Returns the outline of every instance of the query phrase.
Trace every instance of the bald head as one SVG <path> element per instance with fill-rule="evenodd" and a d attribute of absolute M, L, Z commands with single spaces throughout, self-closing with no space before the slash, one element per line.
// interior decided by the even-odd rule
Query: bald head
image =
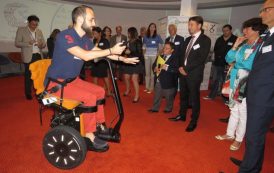
<path fill-rule="evenodd" d="M 263 5 L 260 12 L 260 17 L 262 17 L 262 20 L 264 24 L 268 25 L 269 29 L 270 28 L 274 27 L 274 0 L 267 0 Z"/>

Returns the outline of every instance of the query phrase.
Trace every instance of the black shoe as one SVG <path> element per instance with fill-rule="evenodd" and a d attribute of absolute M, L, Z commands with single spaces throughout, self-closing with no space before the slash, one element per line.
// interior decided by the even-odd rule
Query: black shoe
<path fill-rule="evenodd" d="M 105 123 L 101 123 L 103 124 L 97 124 L 95 135 L 101 134 L 105 135 L 110 134 L 110 131 L 108 127 L 107 129 L 107 125 L 106 127 Z"/>
<path fill-rule="evenodd" d="M 28 100 L 32 100 L 32 95 L 28 94 L 26 94 L 26 99 Z"/>
<path fill-rule="evenodd" d="M 274 126 L 270 128 L 270 132 L 274 133 Z"/>
<path fill-rule="evenodd" d="M 149 109 L 148 112 L 155 113 L 159 112 L 158 111 L 158 110 Z"/>
<path fill-rule="evenodd" d="M 196 123 L 190 123 L 187 127 L 185 131 L 188 132 L 192 132 L 196 129 L 197 125 Z"/>
<path fill-rule="evenodd" d="M 171 113 L 173 111 L 169 110 L 165 110 L 162 112 L 167 113 Z"/>
<path fill-rule="evenodd" d="M 240 167 L 241 163 L 242 163 L 242 161 L 232 157 L 230 157 L 230 159 L 232 162 L 234 164 L 239 167 Z"/>
<path fill-rule="evenodd" d="M 229 119 L 229 117 L 225 117 L 227 118 L 220 118 L 219 121 L 224 123 L 228 123 Z"/>
<path fill-rule="evenodd" d="M 170 118 L 168 118 L 169 120 L 174 121 L 186 121 L 186 117 L 184 116 L 178 115 L 178 116 Z"/>
<path fill-rule="evenodd" d="M 109 148 L 109 146 L 107 142 L 98 138 L 99 137 L 95 137 L 94 142 L 93 142 L 88 138 L 84 137 L 85 140 L 87 145 L 87 149 L 90 151 L 100 152 L 104 152 L 108 150 Z"/>

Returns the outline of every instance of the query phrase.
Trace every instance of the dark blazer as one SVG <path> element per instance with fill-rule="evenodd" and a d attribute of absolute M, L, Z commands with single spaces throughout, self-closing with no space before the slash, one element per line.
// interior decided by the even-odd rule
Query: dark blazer
<path fill-rule="evenodd" d="M 160 73 L 158 77 L 155 75 L 155 81 L 156 83 L 157 77 L 159 80 L 162 88 L 165 89 L 177 88 L 178 84 L 178 73 L 179 73 L 178 69 L 179 67 L 178 58 L 175 57 L 174 53 L 173 53 L 166 62 L 165 64 L 169 65 L 168 69 L 167 71 L 163 70 Z M 156 66 L 157 58 L 156 59 L 152 66 L 153 69 L 153 71 Z"/>
<path fill-rule="evenodd" d="M 51 58 L 52 60 L 54 48 L 55 43 L 54 45 L 55 41 L 53 38 L 49 37 L 47 40 L 48 54 L 48 58 Z"/>
<path fill-rule="evenodd" d="M 141 42 L 143 46 L 143 41 L 144 37 L 143 37 L 140 35 L 139 34 L 138 38 Z"/>
<path fill-rule="evenodd" d="M 115 35 L 111 37 L 110 40 L 110 47 L 113 47 L 116 43 L 117 45 L 116 40 L 117 35 Z M 126 36 L 122 34 L 121 37 L 121 41 L 125 41 L 126 43 L 127 39 L 127 36 Z"/>
<path fill-rule="evenodd" d="M 180 36 L 181 35 L 176 35 L 175 39 L 174 40 L 175 47 L 174 54 L 178 59 L 182 56 L 182 53 L 184 41 L 184 37 Z M 167 37 L 165 41 L 166 42 L 170 41 L 170 37 Z"/>
<path fill-rule="evenodd" d="M 253 104 L 267 107 L 269 106 L 273 107 L 274 105 L 274 49 L 274 34 L 272 34 L 272 36 L 266 40 L 262 46 L 262 48 L 258 51 L 256 56 L 254 60 L 252 68 L 248 78 L 247 89 L 247 102 Z M 270 50 L 271 45 L 272 46 L 272 50 L 270 52 Z M 266 49 L 269 48 L 268 50 Z"/>
<path fill-rule="evenodd" d="M 188 44 L 190 42 L 191 38 L 192 37 L 188 37 L 185 41 L 184 43 L 182 56 L 180 59 L 179 63 L 181 68 L 182 66 L 188 75 L 185 77 L 191 80 L 198 80 L 202 81 L 203 79 L 203 74 L 206 60 L 209 54 L 211 46 L 211 39 L 202 33 L 200 35 L 193 45 L 191 49 L 188 57 L 186 66 L 184 65 L 185 59 L 185 55 Z M 199 44 L 199 48 L 195 49 L 193 48 L 196 46 L 198 46 Z M 179 76 L 183 77 L 185 76 L 181 75 Z"/>

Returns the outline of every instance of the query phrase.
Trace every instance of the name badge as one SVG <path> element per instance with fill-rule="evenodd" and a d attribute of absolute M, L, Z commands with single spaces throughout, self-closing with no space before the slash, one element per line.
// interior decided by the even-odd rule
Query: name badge
<path fill-rule="evenodd" d="M 81 59 L 75 56 L 74 55 L 74 59 L 81 60 Z"/>
<path fill-rule="evenodd" d="M 176 42 L 173 44 L 177 45 L 180 45 L 180 42 Z"/>
<path fill-rule="evenodd" d="M 232 42 L 227 42 L 229 43 L 226 45 L 231 46 L 234 44 Z"/>
<path fill-rule="evenodd" d="M 193 46 L 194 51 L 195 50 L 200 48 L 200 46 L 201 45 L 197 44 Z"/>
<path fill-rule="evenodd" d="M 103 46 L 105 44 L 103 43 L 99 43 L 99 46 Z"/>
<path fill-rule="evenodd" d="M 262 53 L 267 53 L 272 51 L 272 45 L 268 45 L 270 46 L 266 46 L 262 48 Z"/>
<path fill-rule="evenodd" d="M 156 44 L 156 41 L 151 41 L 152 44 Z"/>
<path fill-rule="evenodd" d="M 253 53 L 253 49 L 246 49 L 245 52 L 247 54 L 252 54 Z"/>

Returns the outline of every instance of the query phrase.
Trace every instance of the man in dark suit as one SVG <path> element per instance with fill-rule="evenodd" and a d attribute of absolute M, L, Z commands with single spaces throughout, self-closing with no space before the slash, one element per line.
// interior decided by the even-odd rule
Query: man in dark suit
<path fill-rule="evenodd" d="M 174 43 L 175 47 L 174 52 L 173 51 L 174 56 L 178 58 L 178 60 L 181 56 L 182 58 L 182 52 L 184 40 L 184 37 L 183 37 L 179 35 L 177 35 L 177 26 L 174 24 L 170 24 L 168 27 L 168 29 L 170 36 L 166 38 L 165 42 L 170 42 Z"/>
<path fill-rule="evenodd" d="M 185 121 L 186 117 L 189 99 L 191 100 L 192 109 L 192 113 L 191 120 L 187 128 L 186 127 L 186 132 L 191 132 L 195 130 L 199 116 L 200 112 L 200 86 L 203 79 L 203 74 L 206 60 L 208 56 L 211 46 L 211 42 L 210 38 L 203 34 L 202 28 L 203 24 L 203 18 L 200 16 L 194 16 L 189 19 L 188 25 L 188 29 L 191 36 L 186 39 L 184 43 L 183 51 L 183 55 L 180 59 L 180 65 L 179 69 L 180 75 L 180 108 L 179 115 L 173 118 L 169 119 L 173 121 L 178 121 L 180 120 Z"/>
<path fill-rule="evenodd" d="M 258 173 L 261 171 L 263 163 L 266 133 L 267 133 L 270 127 L 274 117 L 274 49 L 273 51 L 274 43 L 274 0 L 267 0 L 263 5 L 263 7 L 260 12 L 260 15 L 264 24 L 268 25 L 269 29 L 264 39 L 264 41 L 256 56 L 254 60 L 252 69 L 249 76 L 247 87 L 247 116 L 246 139 L 246 148 L 243 161 L 240 166 L 239 173 Z"/>
<path fill-rule="evenodd" d="M 178 62 L 178 58 L 174 56 L 176 55 L 174 53 L 175 47 L 174 43 L 170 42 L 166 42 L 163 49 L 163 55 L 158 57 L 155 61 L 152 67 L 154 69 L 155 75 L 154 97 L 153 105 L 149 112 L 158 112 L 163 95 L 164 96 L 166 100 L 166 106 L 164 110 L 164 113 L 168 113 L 172 112 L 174 100 L 176 94 L 177 88 L 177 78 L 179 65 Z M 161 58 L 161 60 L 158 59 Z"/>
<path fill-rule="evenodd" d="M 139 34 L 138 38 L 141 42 L 143 46 L 143 42 L 145 35 L 146 37 L 146 31 L 147 31 L 146 27 L 141 27 L 140 30 L 140 36 Z M 145 68 L 142 73 L 139 74 L 139 83 L 141 86 L 144 82 Z M 141 59 L 140 60 L 144 67 L 145 65 L 145 63 L 143 58 Z M 143 51 L 144 53 L 144 48 Z"/>

